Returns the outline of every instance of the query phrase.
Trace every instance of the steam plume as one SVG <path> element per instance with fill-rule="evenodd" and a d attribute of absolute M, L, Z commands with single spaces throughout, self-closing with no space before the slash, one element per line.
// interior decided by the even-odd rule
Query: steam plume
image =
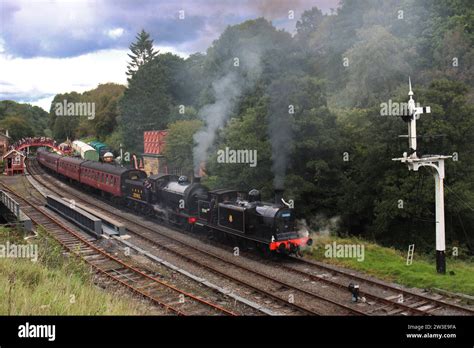
<path fill-rule="evenodd" d="M 205 124 L 203 128 L 194 134 L 194 138 L 195 146 L 193 150 L 194 167 L 195 175 L 198 176 L 201 162 L 206 161 L 211 147 L 214 142 L 217 131 L 222 128 L 230 117 L 241 95 L 247 90 L 253 87 L 260 76 L 262 71 L 261 64 L 262 46 L 258 37 L 256 37 L 241 44 L 236 50 L 236 56 L 239 60 L 239 67 L 234 67 L 231 62 L 225 66 L 231 66 L 232 70 L 224 74 L 212 84 L 215 102 L 202 107 L 198 113 L 199 117 L 204 120 Z"/>
<path fill-rule="evenodd" d="M 288 83 L 284 78 L 275 82 L 270 85 L 267 91 L 269 96 L 268 117 L 268 134 L 271 142 L 272 154 L 272 165 L 271 169 L 274 176 L 273 184 L 275 189 L 284 189 L 284 183 L 291 150 L 293 136 L 292 129 L 292 114 L 289 113 L 289 106 L 291 103 L 289 95 L 291 94 L 292 83 Z"/>

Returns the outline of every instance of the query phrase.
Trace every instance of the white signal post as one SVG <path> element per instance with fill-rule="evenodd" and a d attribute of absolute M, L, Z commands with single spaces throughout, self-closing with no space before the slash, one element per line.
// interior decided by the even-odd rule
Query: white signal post
<path fill-rule="evenodd" d="M 409 153 L 404 152 L 402 158 L 396 158 L 392 159 L 406 164 L 409 170 L 418 171 L 420 167 L 430 167 L 434 169 L 433 173 L 435 181 L 436 226 L 436 266 L 437 272 L 442 274 L 446 273 L 445 249 L 445 225 L 444 202 L 444 178 L 445 174 L 444 165 L 444 160 L 453 156 L 435 155 L 431 155 L 418 157 L 417 149 L 416 120 L 419 119 L 421 114 L 426 113 L 431 113 L 430 107 L 416 107 L 413 97 L 414 94 L 411 87 L 411 80 L 409 79 L 409 94 L 408 110 L 409 114 L 408 127 Z"/>

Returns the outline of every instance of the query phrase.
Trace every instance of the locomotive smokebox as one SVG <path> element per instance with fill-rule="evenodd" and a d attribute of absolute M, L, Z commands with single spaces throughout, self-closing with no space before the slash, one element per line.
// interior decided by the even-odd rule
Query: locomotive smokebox
<path fill-rule="evenodd" d="M 283 205 L 282 201 L 283 195 L 284 190 L 282 189 L 276 189 L 274 190 L 275 200 L 275 204 L 279 205 Z"/>

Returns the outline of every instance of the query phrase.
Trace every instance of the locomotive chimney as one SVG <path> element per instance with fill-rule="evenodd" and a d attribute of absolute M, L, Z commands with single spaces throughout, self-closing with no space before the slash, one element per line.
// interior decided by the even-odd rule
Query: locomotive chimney
<path fill-rule="evenodd" d="M 282 202 L 283 194 L 284 190 L 282 189 L 276 189 L 274 190 L 275 196 L 275 204 L 280 205 L 284 204 Z"/>

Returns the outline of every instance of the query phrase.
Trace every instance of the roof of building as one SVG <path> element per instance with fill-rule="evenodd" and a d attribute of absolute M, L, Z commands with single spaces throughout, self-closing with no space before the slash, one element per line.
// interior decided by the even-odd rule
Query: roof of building
<path fill-rule="evenodd" d="M 4 159 L 10 156 L 10 154 L 11 154 L 15 152 L 15 153 L 20 155 L 24 157 L 27 157 L 24 154 L 14 149 L 13 149 L 9 151 L 3 156 L 2 160 L 3 159 Z"/>

